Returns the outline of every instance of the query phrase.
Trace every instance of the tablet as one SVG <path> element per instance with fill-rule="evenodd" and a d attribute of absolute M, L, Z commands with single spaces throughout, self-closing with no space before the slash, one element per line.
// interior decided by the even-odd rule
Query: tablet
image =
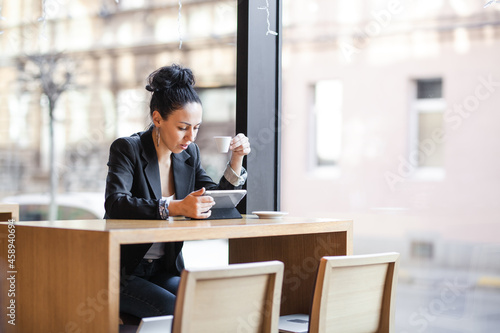
<path fill-rule="evenodd" d="M 210 196 L 214 198 L 216 204 L 211 209 L 220 208 L 233 208 L 237 206 L 237 205 L 246 194 L 248 192 L 245 190 L 207 190 L 204 195 Z"/>
<path fill-rule="evenodd" d="M 172 327 L 173 315 L 168 315 L 166 316 L 150 317 L 142 318 L 139 326 L 137 329 L 136 333 L 159 333 L 170 332 Z"/>

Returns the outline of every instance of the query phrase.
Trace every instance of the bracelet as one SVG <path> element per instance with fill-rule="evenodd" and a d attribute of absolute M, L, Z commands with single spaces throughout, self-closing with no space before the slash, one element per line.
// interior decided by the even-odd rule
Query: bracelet
<path fill-rule="evenodd" d="M 159 202 L 159 211 L 161 219 L 165 220 L 168 219 L 169 214 L 168 205 L 168 200 L 166 199 L 160 199 Z"/>

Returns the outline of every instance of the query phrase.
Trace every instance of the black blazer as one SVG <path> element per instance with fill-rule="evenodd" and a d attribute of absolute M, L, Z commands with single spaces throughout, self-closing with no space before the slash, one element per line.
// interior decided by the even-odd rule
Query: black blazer
<path fill-rule="evenodd" d="M 158 161 L 152 137 L 153 125 L 148 130 L 115 140 L 111 145 L 108 164 L 108 173 L 106 181 L 105 202 L 105 219 L 160 219 L 158 206 L 161 198 L 161 186 Z M 209 177 L 201 166 L 199 147 L 192 142 L 186 150 L 178 154 L 172 154 L 172 166 L 176 199 L 182 199 L 190 193 L 203 187 L 207 189 L 238 189 L 222 177 L 218 185 Z M 147 244 L 121 245 L 121 272 L 127 275 L 131 274 L 140 262 L 153 243 Z M 184 264 L 181 252 L 183 241 L 173 243 L 165 243 L 165 256 L 163 261 L 167 272 L 177 275 L 183 270 Z"/>

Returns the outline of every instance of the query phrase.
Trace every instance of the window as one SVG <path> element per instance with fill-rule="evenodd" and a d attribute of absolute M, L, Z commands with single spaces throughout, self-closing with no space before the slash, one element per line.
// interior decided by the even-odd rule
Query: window
<path fill-rule="evenodd" d="M 443 168 L 444 164 L 444 152 L 442 140 L 436 139 L 441 137 L 444 129 L 443 117 L 445 109 L 445 102 L 443 97 L 442 78 L 433 78 L 431 79 L 419 79 L 415 80 L 415 92 L 414 111 L 412 124 L 413 134 L 409 159 L 413 166 L 419 169 L 439 168 Z"/>
<path fill-rule="evenodd" d="M 434 247 L 432 242 L 424 241 L 413 241 L 411 244 L 411 258 L 414 259 L 424 259 L 429 260 L 433 259 L 434 255 Z"/>
<path fill-rule="evenodd" d="M 291 120 L 283 128 L 281 189 L 283 210 L 294 216 L 315 216 L 353 219 L 355 224 L 353 253 L 357 254 L 393 251 L 400 252 L 403 271 L 398 283 L 399 304 L 395 332 L 457 332 L 474 326 L 486 332 L 500 325 L 497 307 L 488 302 L 494 289 L 484 287 L 498 285 L 500 268 L 499 254 L 500 214 L 498 203 L 500 188 L 498 145 L 500 141 L 500 67 L 497 60 L 500 50 L 500 2 L 484 8 L 484 2 L 464 1 L 378 1 L 317 0 L 311 2 L 282 1 L 283 11 L 287 24 L 283 26 L 283 119 Z M 333 78 L 342 82 L 341 120 L 342 132 L 339 168 L 316 166 L 316 170 L 340 170 L 335 178 L 326 178 L 306 168 L 314 166 L 318 137 L 326 136 L 331 142 L 334 128 L 320 136 L 322 121 L 310 111 L 316 101 L 316 81 Z M 439 297 L 449 293 L 448 285 L 454 285 L 454 298 Z M 477 282 L 481 276 L 495 277 Z"/>
<path fill-rule="evenodd" d="M 317 82 L 314 86 L 313 128 L 313 133 L 312 137 L 314 141 L 314 158 L 313 156 L 314 167 L 337 166 L 340 158 L 341 150 L 342 124 L 342 84 L 340 80 L 324 80 Z"/>
<path fill-rule="evenodd" d="M 12 142 L 16 142 L 17 145 L 24 148 L 29 145 L 30 141 L 32 141 L 30 134 L 22 130 L 24 125 L 28 120 L 29 105 L 31 101 L 32 96 L 27 93 L 23 93 L 18 96 L 10 96 L 8 101 L 9 105 L 9 117 L 6 119 L 9 119 L 10 123 L 6 121 L 1 122 L 5 124 L 9 124 L 8 130 L 9 136 L 9 140 Z"/>

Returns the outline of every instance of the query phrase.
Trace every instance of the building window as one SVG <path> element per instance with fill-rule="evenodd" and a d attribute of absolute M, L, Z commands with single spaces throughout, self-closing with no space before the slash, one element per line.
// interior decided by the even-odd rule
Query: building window
<path fill-rule="evenodd" d="M 314 99 L 312 129 L 313 147 L 316 148 L 310 153 L 314 154 L 312 158 L 314 168 L 328 166 L 337 166 L 339 162 L 341 153 L 342 123 L 342 98 L 343 88 L 341 80 L 323 80 L 317 82 L 314 86 Z"/>
<path fill-rule="evenodd" d="M 412 241 L 411 244 L 411 248 L 410 250 L 412 259 L 421 259 L 430 260 L 434 258 L 434 246 L 432 242 L 424 241 Z"/>
<path fill-rule="evenodd" d="M 435 169 L 442 168 L 444 163 L 444 152 L 442 140 L 439 139 L 443 136 L 443 117 L 445 109 L 445 102 L 443 96 L 443 83 L 441 78 L 433 78 L 431 79 L 419 79 L 415 81 L 415 94 L 412 132 L 413 134 L 410 155 L 410 160 L 414 166 L 420 169 Z"/>

